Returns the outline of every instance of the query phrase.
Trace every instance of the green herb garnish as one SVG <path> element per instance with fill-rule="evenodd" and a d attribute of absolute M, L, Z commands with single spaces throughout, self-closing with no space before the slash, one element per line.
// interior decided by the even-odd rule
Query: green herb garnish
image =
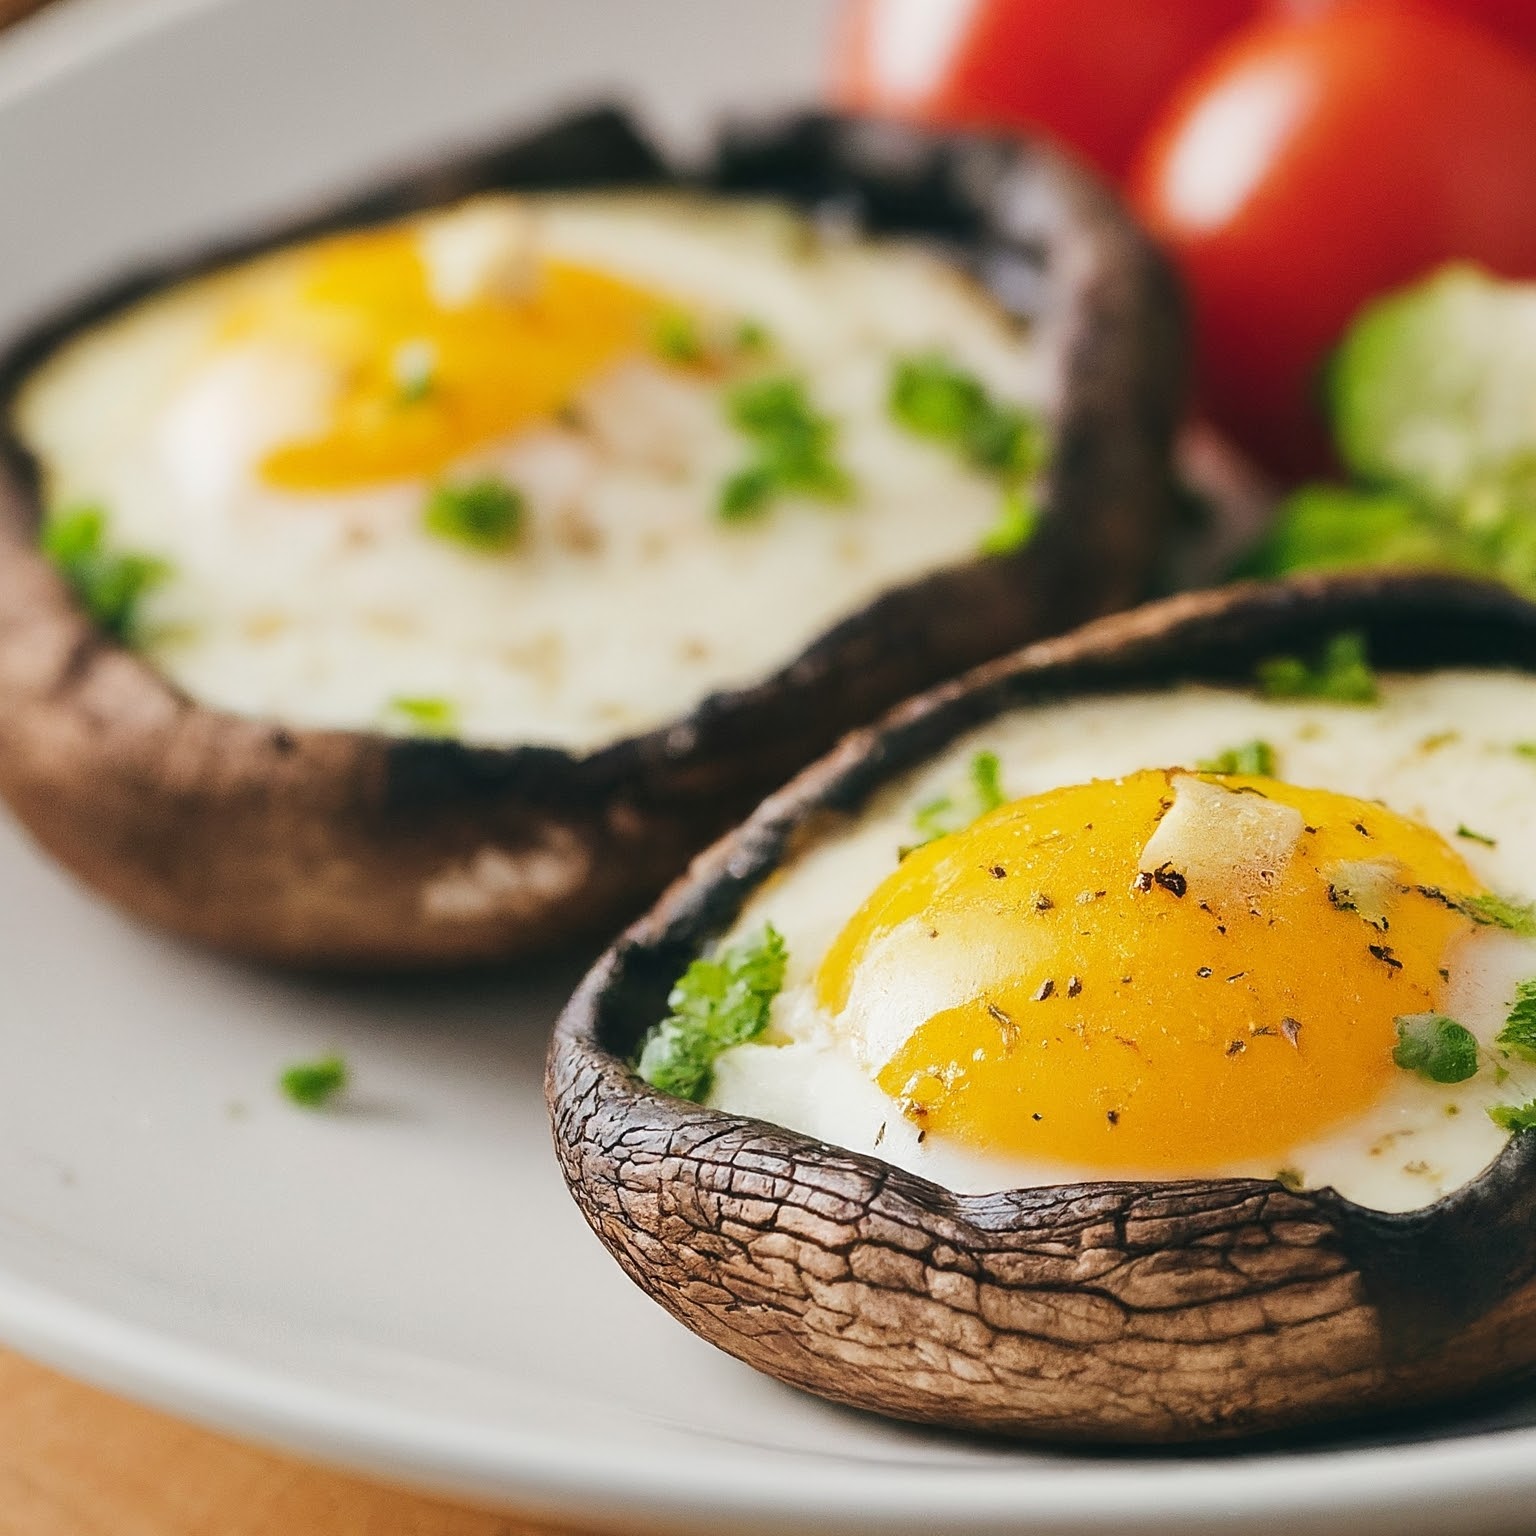
<path fill-rule="evenodd" d="M 1528 1060 L 1536 1061 L 1536 979 L 1529 979 L 1519 983 L 1504 1027 L 1496 1038 L 1496 1044 L 1512 1051 Z"/>
<path fill-rule="evenodd" d="M 1464 824 L 1459 824 L 1456 831 L 1456 835 L 1461 838 L 1482 844 L 1491 848 L 1497 846 L 1496 839 L 1474 830 Z"/>
<path fill-rule="evenodd" d="M 797 494 L 828 502 L 846 501 L 851 496 L 854 484 L 844 468 L 834 458 L 838 431 L 831 419 L 815 411 L 801 381 L 785 376 L 748 381 L 735 387 L 725 398 L 730 423 L 753 443 L 753 461 L 727 479 L 720 493 L 719 514 L 730 522 L 757 516 L 780 495 Z"/>
<path fill-rule="evenodd" d="M 979 549 L 983 555 L 1004 556 L 1017 553 L 1031 542 L 1039 526 L 1040 516 L 1038 506 L 1029 491 L 1022 486 L 1015 486 L 1005 492 L 997 520 L 981 539 Z"/>
<path fill-rule="evenodd" d="M 1328 642 L 1315 666 L 1293 655 L 1274 657 L 1261 663 L 1256 674 L 1261 688 L 1268 697 L 1279 699 L 1309 698 L 1347 704 L 1375 704 L 1379 698 L 1378 683 L 1369 665 L 1363 634 L 1354 631 L 1338 634 Z"/>
<path fill-rule="evenodd" d="M 706 351 L 696 318 L 684 310 L 670 310 L 660 316 L 655 325 L 652 340 L 657 355 L 667 362 L 684 366 L 699 363 L 704 357 Z"/>
<path fill-rule="evenodd" d="M 1536 1098 L 1521 1105 L 1502 1105 L 1489 1108 L 1488 1115 L 1495 1125 L 1507 1132 L 1514 1133 L 1536 1129 Z"/>
<path fill-rule="evenodd" d="M 1466 915 L 1479 924 L 1501 928 L 1525 938 L 1536 938 L 1536 906 L 1489 893 L 1485 895 L 1460 898 L 1453 904 Z"/>
<path fill-rule="evenodd" d="M 113 552 L 106 547 L 107 520 L 104 508 L 90 503 L 67 510 L 47 519 L 41 534 L 41 549 L 69 584 L 76 597 L 98 626 L 125 644 L 135 638 L 140 599 L 170 576 L 171 567 L 163 560 L 138 554 Z"/>
<path fill-rule="evenodd" d="M 1476 1039 L 1464 1026 L 1443 1015 L 1431 1012 L 1397 1017 L 1394 1022 L 1399 1040 L 1392 1057 L 1396 1065 L 1438 1083 L 1452 1084 L 1470 1079 L 1478 1071 L 1478 1051 Z"/>
<path fill-rule="evenodd" d="M 450 699 L 427 696 L 397 696 L 388 701 L 387 713 L 409 727 L 414 733 L 425 736 L 448 737 L 455 735 L 458 727 L 458 709 Z"/>
<path fill-rule="evenodd" d="M 911 433 L 951 443 L 974 467 L 1006 476 L 1024 476 L 1034 473 L 1044 461 L 1044 438 L 1037 417 L 1021 408 L 995 400 L 977 377 L 960 369 L 939 353 L 930 353 L 896 360 L 893 367 L 887 405 L 893 418 Z"/>
<path fill-rule="evenodd" d="M 659 1090 L 699 1103 L 707 1096 L 713 1081 L 714 1062 L 724 1050 L 756 1038 L 767 1027 L 772 1002 L 782 987 L 788 954 L 782 935 L 769 923 L 759 939 L 712 958 L 695 959 L 674 986 L 668 998 L 669 1015 L 649 1031 L 635 1065 L 640 1077 Z"/>
<path fill-rule="evenodd" d="M 961 830 L 1006 802 L 1007 796 L 1001 784 L 1000 762 L 996 754 L 990 751 L 976 753 L 969 764 L 967 792 L 960 796 L 945 794 L 924 803 L 914 811 L 913 822 L 919 840 L 899 850 L 902 857 L 920 847 Z"/>
<path fill-rule="evenodd" d="M 1038 417 L 1022 408 L 996 400 L 976 376 L 959 368 L 941 354 L 930 353 L 898 359 L 893 365 L 887 403 L 892 418 L 911 433 L 948 444 L 973 467 L 1003 480 L 1006 495 L 996 523 L 983 536 L 979 549 L 986 555 L 1007 555 L 1022 549 L 1032 539 L 1039 521 L 1038 509 L 1024 483 L 1042 467 L 1046 457 L 1045 436 Z"/>
<path fill-rule="evenodd" d="M 1256 739 L 1241 745 L 1226 749 L 1212 758 L 1199 760 L 1196 766 L 1201 771 L 1213 774 L 1275 776 L 1277 760 L 1274 748 L 1267 742 Z"/>
<path fill-rule="evenodd" d="M 524 508 L 523 499 L 519 492 L 499 479 L 488 476 L 461 484 L 446 484 L 436 487 L 429 497 L 424 515 L 424 526 L 428 532 L 483 552 L 500 552 L 510 547 L 516 540 L 521 528 Z"/>
<path fill-rule="evenodd" d="M 335 1098 L 347 1085 L 349 1074 L 345 1060 L 335 1053 L 311 1062 L 291 1064 L 280 1076 L 279 1085 L 286 1096 L 294 1103 L 307 1108 L 320 1108 Z"/>

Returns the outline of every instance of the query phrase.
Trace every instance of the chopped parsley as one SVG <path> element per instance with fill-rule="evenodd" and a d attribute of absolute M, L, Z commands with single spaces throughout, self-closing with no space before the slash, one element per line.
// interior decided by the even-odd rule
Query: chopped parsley
<path fill-rule="evenodd" d="M 1213 757 L 1199 760 L 1196 766 L 1202 772 L 1217 774 L 1271 776 L 1276 772 L 1277 761 L 1274 748 L 1264 740 L 1255 739 L 1239 746 L 1228 748 Z"/>
<path fill-rule="evenodd" d="M 42 530 L 41 549 L 68 583 L 81 605 L 99 627 L 120 641 L 129 642 L 135 637 L 140 599 L 171 574 L 168 563 L 146 555 L 110 551 L 106 546 L 107 520 L 103 507 L 88 503 L 49 517 Z"/>
<path fill-rule="evenodd" d="M 754 1039 L 768 1026 L 771 1004 L 783 985 L 788 952 L 782 935 L 769 923 L 760 938 L 711 958 L 694 959 L 672 989 L 668 999 L 669 1015 L 648 1033 L 635 1065 L 640 1077 L 655 1088 L 700 1103 L 712 1086 L 715 1059 L 726 1049 Z"/>
<path fill-rule="evenodd" d="M 1536 742 L 1528 741 L 1522 741 L 1513 744 L 1512 750 L 1518 755 L 1531 759 L 1536 759 Z"/>
<path fill-rule="evenodd" d="M 828 502 L 846 501 L 852 494 L 854 482 L 834 457 L 838 433 L 834 421 L 814 410 L 803 383 L 789 376 L 776 376 L 740 383 L 726 395 L 726 409 L 731 423 L 751 442 L 754 452 L 750 462 L 727 479 L 721 489 L 718 507 L 721 518 L 735 522 L 760 515 L 780 495 L 797 494 Z"/>
<path fill-rule="evenodd" d="M 1444 1015 L 1431 1012 L 1397 1017 L 1395 1021 L 1398 1042 L 1392 1057 L 1396 1065 L 1438 1083 L 1447 1084 L 1459 1083 L 1473 1077 L 1478 1069 L 1478 1049 L 1476 1039 L 1465 1027 Z"/>
<path fill-rule="evenodd" d="M 1039 526 L 1040 516 L 1038 503 L 1024 486 L 1015 486 L 1006 491 L 996 520 L 983 536 L 979 545 L 980 553 L 991 556 L 1003 556 L 1017 553 L 1031 542 Z"/>
<path fill-rule="evenodd" d="M 962 830 L 978 819 L 1006 803 L 1007 796 L 1001 784 L 1000 763 L 996 754 L 990 751 L 976 753 L 969 764 L 967 791 L 963 796 L 941 795 L 919 806 L 912 821 L 919 840 L 899 850 L 902 856 L 941 838 Z"/>
<path fill-rule="evenodd" d="M 893 418 L 911 433 L 949 443 L 974 467 L 995 474 L 1017 477 L 1035 473 L 1044 461 L 1044 437 L 1037 417 L 1019 407 L 995 400 L 978 377 L 960 369 L 939 353 L 930 353 L 898 359 L 893 366 L 887 405 Z"/>
<path fill-rule="evenodd" d="M 387 712 L 395 721 L 408 727 L 416 734 L 424 736 L 449 737 L 455 735 L 458 727 L 458 713 L 456 705 L 449 699 L 427 696 L 395 696 L 387 704 Z"/>
<path fill-rule="evenodd" d="M 1536 1098 L 1521 1105 L 1500 1105 L 1489 1108 L 1488 1115 L 1495 1125 L 1507 1132 L 1516 1133 L 1536 1129 Z"/>
<path fill-rule="evenodd" d="M 1479 924 L 1501 928 L 1525 938 L 1536 938 L 1536 906 L 1490 893 L 1484 895 L 1461 898 L 1453 903 L 1459 910 Z"/>
<path fill-rule="evenodd" d="M 1517 984 L 1515 999 L 1508 1013 L 1505 1026 L 1497 1037 L 1495 1043 L 1529 1060 L 1536 1060 L 1536 979 L 1528 979 Z"/>
<path fill-rule="evenodd" d="M 319 1108 L 329 1103 L 348 1086 L 349 1073 L 346 1063 L 342 1057 L 335 1053 L 310 1062 L 293 1064 L 281 1073 L 279 1084 L 284 1094 L 295 1104 L 308 1108 Z"/>
<path fill-rule="evenodd" d="M 521 529 L 524 510 L 523 498 L 517 490 L 491 475 L 464 484 L 441 484 L 431 492 L 424 514 L 424 526 L 429 533 L 487 553 L 504 551 L 515 542 Z"/>
<path fill-rule="evenodd" d="M 693 315 L 681 310 L 670 310 L 663 313 L 656 322 L 652 338 L 654 350 L 666 362 L 684 366 L 699 363 L 705 356 L 706 351 L 697 321 Z"/>
<path fill-rule="evenodd" d="M 1369 665 L 1364 637 L 1360 632 L 1350 631 L 1334 636 L 1324 648 L 1315 665 L 1295 656 L 1277 656 L 1262 662 L 1257 671 L 1259 685 L 1266 696 L 1277 699 L 1309 698 L 1344 704 L 1368 705 L 1378 703 L 1379 691 L 1376 678 Z"/>
<path fill-rule="evenodd" d="M 1479 843 L 1489 847 L 1497 847 L 1496 839 L 1472 829 L 1465 824 L 1459 824 L 1456 830 L 1456 835 L 1461 838 Z"/>
<path fill-rule="evenodd" d="M 971 467 L 1002 479 L 1006 495 L 997 522 L 983 536 L 979 549 L 986 555 L 1007 555 L 1022 549 L 1034 535 L 1040 514 L 1024 484 L 1042 468 L 1046 458 L 1046 437 L 1038 417 L 1023 408 L 995 399 L 978 377 L 963 370 L 938 352 L 898 358 L 892 367 L 887 406 L 893 419 L 910 433 L 950 445 Z"/>

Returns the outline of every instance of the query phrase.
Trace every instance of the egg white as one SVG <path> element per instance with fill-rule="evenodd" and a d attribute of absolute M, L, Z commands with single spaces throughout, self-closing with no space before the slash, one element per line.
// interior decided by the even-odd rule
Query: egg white
<path fill-rule="evenodd" d="M 681 717 L 709 692 L 753 682 L 788 662 L 816 636 L 890 587 L 971 557 L 1000 510 L 997 484 L 942 445 L 915 438 L 892 423 L 886 402 L 893 358 L 937 348 L 1007 401 L 1041 407 L 1049 390 L 1041 351 L 957 270 L 917 246 L 816 238 L 802 220 L 777 208 L 635 194 L 508 199 L 420 222 L 431 279 L 449 295 L 485 272 L 498 211 L 524 220 L 539 254 L 586 263 L 705 310 L 751 318 L 773 339 L 772 369 L 803 377 L 814 404 L 840 423 L 839 458 L 859 487 L 846 507 L 786 498 L 755 524 L 726 525 L 714 513 L 721 484 L 747 454 L 724 414 L 720 382 L 638 355 L 600 372 L 577 395 L 576 425 L 543 424 L 469 454 L 440 478 L 496 473 L 527 499 L 527 529 L 514 550 L 491 557 L 434 538 L 421 527 L 426 484 L 412 480 L 344 493 L 296 494 L 263 483 L 255 467 L 272 447 L 320 430 L 335 383 L 319 359 L 262 336 L 234 342 L 218 334 L 235 272 L 188 284 L 85 333 L 50 360 L 19 396 L 17 427 L 40 462 L 49 503 L 99 502 L 108 512 L 113 545 L 163 558 L 175 574 L 143 604 L 143 647 L 156 665 L 200 703 L 300 726 L 388 728 L 390 699 L 409 695 L 451 701 L 462 738 L 479 743 L 537 742 L 583 751 Z"/>
<path fill-rule="evenodd" d="M 1203 687 L 1083 699 L 1015 711 L 961 739 L 933 762 L 884 791 L 853 825 L 806 849 L 752 898 L 725 943 L 741 942 L 772 922 L 787 940 L 789 968 L 765 1038 L 722 1054 L 709 1102 L 717 1109 L 754 1116 L 916 1171 L 958 1192 L 978 1192 L 1104 1177 L 1104 1172 L 983 1154 L 933 1133 L 923 1136 L 873 1080 L 814 997 L 813 974 L 839 931 L 894 866 L 899 846 L 912 841 L 915 807 L 964 783 L 969 762 L 979 750 L 998 754 L 1004 790 L 1013 798 L 1150 767 L 1188 766 L 1256 738 L 1274 745 L 1281 779 L 1379 802 L 1440 832 L 1489 888 L 1522 902 L 1536 897 L 1536 759 L 1517 750 L 1520 722 L 1536 719 L 1536 679 L 1512 673 L 1459 671 L 1383 679 L 1381 704 L 1368 708 L 1269 700 L 1252 693 Z M 1504 1077 L 1487 1067 L 1465 1083 L 1440 1086 L 1403 1070 L 1368 1112 L 1293 1150 L 1280 1162 L 1237 1164 L 1224 1171 L 1234 1176 L 1297 1177 L 1309 1187 L 1331 1186 L 1361 1204 L 1384 1210 L 1415 1209 L 1460 1186 L 1488 1165 L 1508 1138 L 1485 1111 L 1536 1097 L 1536 1067 L 1511 1058 Z M 1460 944 L 1452 962 L 1446 1009 L 1487 1047 L 1504 1026 L 1517 983 L 1536 976 L 1536 945 L 1499 929 L 1481 928 Z M 1457 834 L 1463 826 L 1494 838 L 1492 847 Z"/>

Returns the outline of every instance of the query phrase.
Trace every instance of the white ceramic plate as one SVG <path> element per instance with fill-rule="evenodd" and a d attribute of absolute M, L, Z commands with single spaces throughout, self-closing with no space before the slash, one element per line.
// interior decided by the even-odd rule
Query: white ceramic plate
<path fill-rule="evenodd" d="M 67 1370 L 212 1424 L 398 1479 L 587 1522 L 729 1531 L 1393 1533 L 1529 1530 L 1536 1480 L 1536 1409 L 1509 1403 L 1485 1416 L 1344 1444 L 1201 1457 L 1079 1456 L 964 1443 L 840 1412 L 760 1378 L 690 1336 L 630 1287 L 587 1232 L 561 1189 L 543 1120 L 540 1080 L 545 1034 L 573 974 L 429 985 L 346 986 L 283 980 L 187 951 L 133 928 L 83 896 L 0 825 L 0 1337 Z M 813 93 L 829 6 L 818 0 L 67 0 L 0 44 L 0 330 L 128 263 L 291 210 L 367 174 L 593 96 L 622 93 L 684 144 L 721 106 L 791 100 Z M 305 1115 L 273 1091 L 281 1064 L 335 1046 L 351 1059 L 358 1091 L 345 1113 Z"/>

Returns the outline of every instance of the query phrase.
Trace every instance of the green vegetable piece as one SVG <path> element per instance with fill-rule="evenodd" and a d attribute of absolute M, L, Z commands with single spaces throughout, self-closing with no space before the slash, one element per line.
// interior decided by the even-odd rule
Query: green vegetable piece
<path fill-rule="evenodd" d="M 1008 478 L 1022 478 L 1040 469 L 1044 459 L 1044 436 L 1037 417 L 1020 407 L 995 400 L 977 377 L 960 369 L 941 354 L 930 353 L 898 359 L 893 365 L 887 403 L 892 417 L 912 434 L 949 442 L 975 467 Z"/>
<path fill-rule="evenodd" d="M 894 419 L 913 434 L 946 440 L 963 441 L 977 417 L 988 408 L 988 394 L 978 378 L 955 367 L 941 354 L 930 353 L 898 359 L 893 366 L 888 399 L 889 410 Z"/>
<path fill-rule="evenodd" d="M 1255 739 L 1239 746 L 1228 748 L 1211 758 L 1199 760 L 1196 765 L 1199 771 L 1216 774 L 1274 776 L 1277 764 L 1274 748 L 1263 740 Z"/>
<path fill-rule="evenodd" d="M 1019 552 L 1031 543 L 1038 529 L 1040 516 L 1036 501 L 1024 487 L 1012 487 L 1005 493 L 997 520 L 981 539 L 979 549 L 983 555 L 1001 557 Z"/>
<path fill-rule="evenodd" d="M 1336 636 L 1327 643 L 1315 667 L 1296 657 L 1283 656 L 1272 658 L 1259 665 L 1258 678 L 1261 689 L 1269 697 L 1279 699 L 1309 698 L 1344 704 L 1375 704 L 1379 698 L 1377 681 L 1369 666 L 1363 634 L 1347 631 Z"/>
<path fill-rule="evenodd" d="M 437 737 L 453 737 L 458 730 L 458 709 L 452 701 L 444 698 L 425 696 L 395 696 L 387 704 L 387 713 L 419 735 Z"/>
<path fill-rule="evenodd" d="M 834 422 L 814 410 L 802 382 L 787 376 L 754 379 L 738 385 L 726 395 L 726 409 L 731 423 L 753 443 L 754 459 L 726 480 L 721 492 L 718 511 L 724 520 L 735 521 L 760 515 L 777 496 L 796 493 L 827 502 L 847 501 L 854 490 L 850 476 L 833 458 L 838 436 Z"/>
<path fill-rule="evenodd" d="M 1496 839 L 1473 829 L 1464 824 L 1458 824 L 1456 835 L 1463 839 L 1476 842 L 1489 847 L 1497 847 Z"/>
<path fill-rule="evenodd" d="M 462 484 L 442 484 L 432 491 L 425 510 L 424 525 L 427 531 L 439 537 L 459 543 L 481 552 L 492 553 L 504 551 L 515 542 L 521 530 L 524 506 L 520 493 L 499 479 L 487 476 Z"/>
<path fill-rule="evenodd" d="M 1536 1129 L 1536 1098 L 1521 1105 L 1503 1105 L 1491 1107 L 1488 1111 L 1489 1118 L 1500 1128 L 1512 1134 Z"/>
<path fill-rule="evenodd" d="M 1466 915 L 1481 925 L 1502 928 L 1524 938 L 1536 938 L 1536 906 L 1491 893 L 1485 895 L 1461 898 L 1453 904 Z"/>
<path fill-rule="evenodd" d="M 1528 1060 L 1536 1061 L 1536 979 L 1529 979 L 1519 983 L 1504 1027 L 1496 1038 L 1496 1044 L 1510 1050 Z"/>
<path fill-rule="evenodd" d="M 106 547 L 107 521 L 105 510 L 98 504 L 84 504 L 64 511 L 46 520 L 41 535 L 41 549 L 59 571 L 96 625 L 118 640 L 128 644 L 136 638 L 139 605 L 144 596 L 172 574 L 168 562 L 138 554 L 113 552 Z"/>
<path fill-rule="evenodd" d="M 1001 782 L 1000 760 L 992 751 L 983 751 L 974 755 L 969 765 L 967 792 L 963 797 L 948 794 L 937 797 L 918 806 L 913 815 L 913 826 L 919 840 L 900 849 L 901 858 L 934 841 L 962 830 L 981 817 L 1005 804 L 1008 798 Z"/>
<path fill-rule="evenodd" d="M 1006 796 L 1002 788 L 1000 774 L 1000 761 L 996 754 L 990 751 L 983 751 L 976 754 L 971 761 L 969 772 L 971 785 L 980 814 L 986 814 L 1006 803 Z"/>
<path fill-rule="evenodd" d="M 280 1076 L 279 1085 L 286 1096 L 297 1105 L 308 1108 L 319 1108 L 325 1106 L 344 1090 L 349 1080 L 349 1072 L 345 1060 L 335 1053 L 313 1061 L 291 1065 Z"/>
<path fill-rule="evenodd" d="M 724 1050 L 756 1038 L 768 1025 L 772 1003 L 782 986 L 788 954 L 782 935 L 769 923 L 759 939 L 712 958 L 694 959 L 673 988 L 668 999 L 669 1015 L 648 1033 L 635 1065 L 641 1078 L 659 1090 L 699 1103 L 706 1098 L 713 1083 L 714 1062 Z"/>
<path fill-rule="evenodd" d="M 706 350 L 695 317 L 685 311 L 673 310 L 662 314 L 656 323 L 653 335 L 653 345 L 657 354 L 667 362 L 683 366 L 695 364 L 703 360 Z"/>
<path fill-rule="evenodd" d="M 1396 1065 L 1438 1083 L 1447 1084 L 1462 1082 L 1474 1076 L 1478 1069 L 1478 1051 L 1476 1039 L 1465 1027 L 1443 1015 L 1431 1012 L 1397 1017 L 1394 1022 L 1399 1040 L 1392 1057 Z"/>
<path fill-rule="evenodd" d="M 1408 486 L 1437 501 L 1456 500 L 1482 481 L 1501 478 L 1536 451 L 1536 285 L 1502 281 L 1470 265 L 1454 265 L 1368 306 L 1354 322 L 1333 361 L 1329 381 L 1338 448 L 1348 468 L 1367 482 Z"/>
<path fill-rule="evenodd" d="M 1296 571 L 1338 569 L 1375 565 L 1472 567 L 1472 558 L 1453 529 L 1436 520 L 1435 515 L 1407 491 L 1359 489 L 1329 485 L 1306 485 L 1287 497 L 1264 541 L 1237 566 L 1235 575 L 1265 578 Z"/>

